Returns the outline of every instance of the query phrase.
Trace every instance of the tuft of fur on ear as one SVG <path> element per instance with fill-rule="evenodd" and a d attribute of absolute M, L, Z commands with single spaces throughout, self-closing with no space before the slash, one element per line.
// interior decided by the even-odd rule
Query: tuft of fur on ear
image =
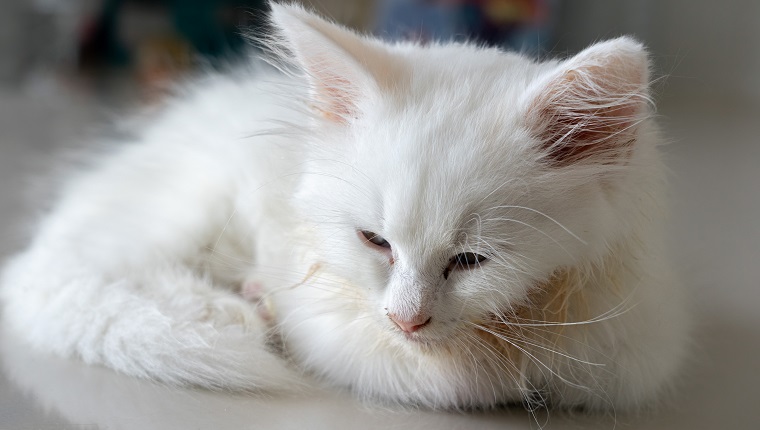
<path fill-rule="evenodd" d="M 645 48 L 639 43 L 628 37 L 622 37 L 594 45 L 560 64 L 557 69 L 538 84 L 537 93 L 533 92 L 528 106 L 526 119 L 529 127 L 540 140 L 547 160 L 551 165 L 562 166 L 584 161 L 606 164 L 618 164 L 626 162 L 636 138 L 637 126 L 649 115 L 649 64 Z"/>
<path fill-rule="evenodd" d="M 310 89 L 310 106 L 324 118 L 333 123 L 345 124 L 360 115 L 359 101 L 373 97 L 378 93 L 378 82 L 373 72 L 381 72 L 387 68 L 385 58 L 386 54 L 378 43 L 366 39 L 343 27 L 325 20 L 299 6 L 271 3 L 271 21 L 276 31 L 270 46 L 280 58 L 291 61 L 306 74 Z"/>

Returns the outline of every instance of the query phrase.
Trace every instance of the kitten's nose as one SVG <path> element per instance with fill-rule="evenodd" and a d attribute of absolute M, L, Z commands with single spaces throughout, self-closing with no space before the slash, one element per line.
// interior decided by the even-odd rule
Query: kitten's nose
<path fill-rule="evenodd" d="M 394 314 L 388 314 L 389 318 L 403 331 L 407 333 L 411 333 L 416 331 L 423 327 L 429 323 L 431 319 L 431 317 L 425 314 L 416 314 L 413 318 L 409 319 L 402 318 Z"/>

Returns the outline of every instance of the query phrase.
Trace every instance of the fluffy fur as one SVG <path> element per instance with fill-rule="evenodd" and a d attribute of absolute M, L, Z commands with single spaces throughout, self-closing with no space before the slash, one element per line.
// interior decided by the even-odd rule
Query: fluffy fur
<path fill-rule="evenodd" d="M 37 348 L 169 383 L 249 390 L 297 387 L 300 372 L 312 373 L 328 384 L 351 388 L 359 397 L 436 408 L 489 407 L 528 400 L 568 407 L 635 409 L 652 401 L 669 383 L 683 354 L 687 323 L 678 286 L 662 250 L 663 169 L 648 94 L 648 61 L 644 47 L 627 37 L 599 43 L 565 61 L 536 62 L 516 54 L 462 44 L 388 44 L 358 35 L 293 6 L 272 5 L 276 36 L 268 43 L 288 72 L 209 77 L 187 96 L 178 100 L 141 132 L 138 140 L 70 183 L 53 212 L 44 219 L 29 249 L 9 262 L 1 280 L 5 323 Z M 456 255 L 470 252 L 486 259 L 469 267 L 455 264 Z M 371 244 L 361 232 L 373 232 L 387 241 L 388 246 Z"/>

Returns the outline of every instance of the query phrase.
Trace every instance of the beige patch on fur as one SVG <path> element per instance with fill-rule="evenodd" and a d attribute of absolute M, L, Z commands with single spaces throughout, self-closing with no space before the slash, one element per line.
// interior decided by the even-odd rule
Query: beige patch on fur
<path fill-rule="evenodd" d="M 305 284 L 317 274 L 322 267 L 321 263 L 318 262 L 311 265 L 308 271 L 304 277 L 301 281 L 295 284 L 290 287 L 292 289 L 296 288 Z"/>
<path fill-rule="evenodd" d="M 593 299 L 603 289 L 619 298 L 619 302 L 611 305 L 622 305 L 626 298 L 622 294 L 619 277 L 627 270 L 625 262 L 617 260 L 614 248 L 607 258 L 597 262 L 575 267 L 557 269 L 549 279 L 537 285 L 524 302 L 500 315 L 492 314 L 488 321 L 481 323 L 482 328 L 477 335 L 504 359 L 509 361 L 508 373 L 526 389 L 531 389 L 530 374 L 537 375 L 548 372 L 547 368 L 554 372 L 564 369 L 594 364 L 585 362 L 583 357 L 574 357 L 570 351 L 577 343 L 588 344 L 585 338 L 588 326 L 608 317 L 607 313 L 615 308 L 607 309 L 600 314 Z"/>
<path fill-rule="evenodd" d="M 529 381 L 530 367 L 540 367 L 539 371 L 543 372 L 547 370 L 535 362 L 539 361 L 548 368 L 555 369 L 554 360 L 564 359 L 566 336 L 563 334 L 570 322 L 584 321 L 590 317 L 586 294 L 583 287 L 587 284 L 587 277 L 584 271 L 577 268 L 564 268 L 556 271 L 548 280 L 537 285 L 524 303 L 501 315 L 492 314 L 489 320 L 482 324 L 483 329 L 478 331 L 479 338 L 500 355 L 500 359 L 509 363 L 501 366 L 526 390 L 532 387 Z"/>

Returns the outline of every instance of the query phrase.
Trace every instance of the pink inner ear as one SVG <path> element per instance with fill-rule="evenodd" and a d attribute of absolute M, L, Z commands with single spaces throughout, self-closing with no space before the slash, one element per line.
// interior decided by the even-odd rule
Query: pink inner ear
<path fill-rule="evenodd" d="M 350 30 L 320 18 L 297 6 L 288 6 L 272 3 L 272 20 L 279 33 L 274 38 L 275 52 L 283 56 L 287 61 L 291 61 L 306 73 L 310 85 L 309 106 L 322 118 L 333 123 L 345 124 L 359 115 L 359 100 L 368 96 L 375 88 L 376 83 L 371 71 L 376 63 L 381 63 L 384 56 L 382 51 Z"/>
<path fill-rule="evenodd" d="M 601 67 L 592 67 L 569 70 L 551 82 L 540 96 L 535 99 L 528 111 L 529 124 L 536 132 L 542 143 L 542 148 L 551 164 L 561 166 L 584 161 L 592 161 L 605 164 L 624 162 L 628 157 L 632 146 L 636 139 L 636 127 L 646 109 L 645 89 L 640 79 L 633 76 L 619 76 Z"/>
<path fill-rule="evenodd" d="M 321 55 L 316 55 L 312 58 L 308 58 L 307 69 L 311 75 L 312 97 L 311 107 L 324 118 L 329 121 L 343 124 L 347 123 L 349 119 L 357 116 L 356 95 L 357 91 L 348 77 L 341 74 L 342 64 L 331 61 L 328 57 Z"/>
<path fill-rule="evenodd" d="M 354 118 L 357 116 L 356 107 L 354 99 L 355 95 L 347 88 L 351 88 L 351 84 L 347 79 L 339 77 L 333 77 L 326 83 L 322 82 L 318 83 L 316 89 L 314 109 L 318 111 L 324 118 L 330 121 L 343 124 L 347 123 L 349 118 Z"/>

